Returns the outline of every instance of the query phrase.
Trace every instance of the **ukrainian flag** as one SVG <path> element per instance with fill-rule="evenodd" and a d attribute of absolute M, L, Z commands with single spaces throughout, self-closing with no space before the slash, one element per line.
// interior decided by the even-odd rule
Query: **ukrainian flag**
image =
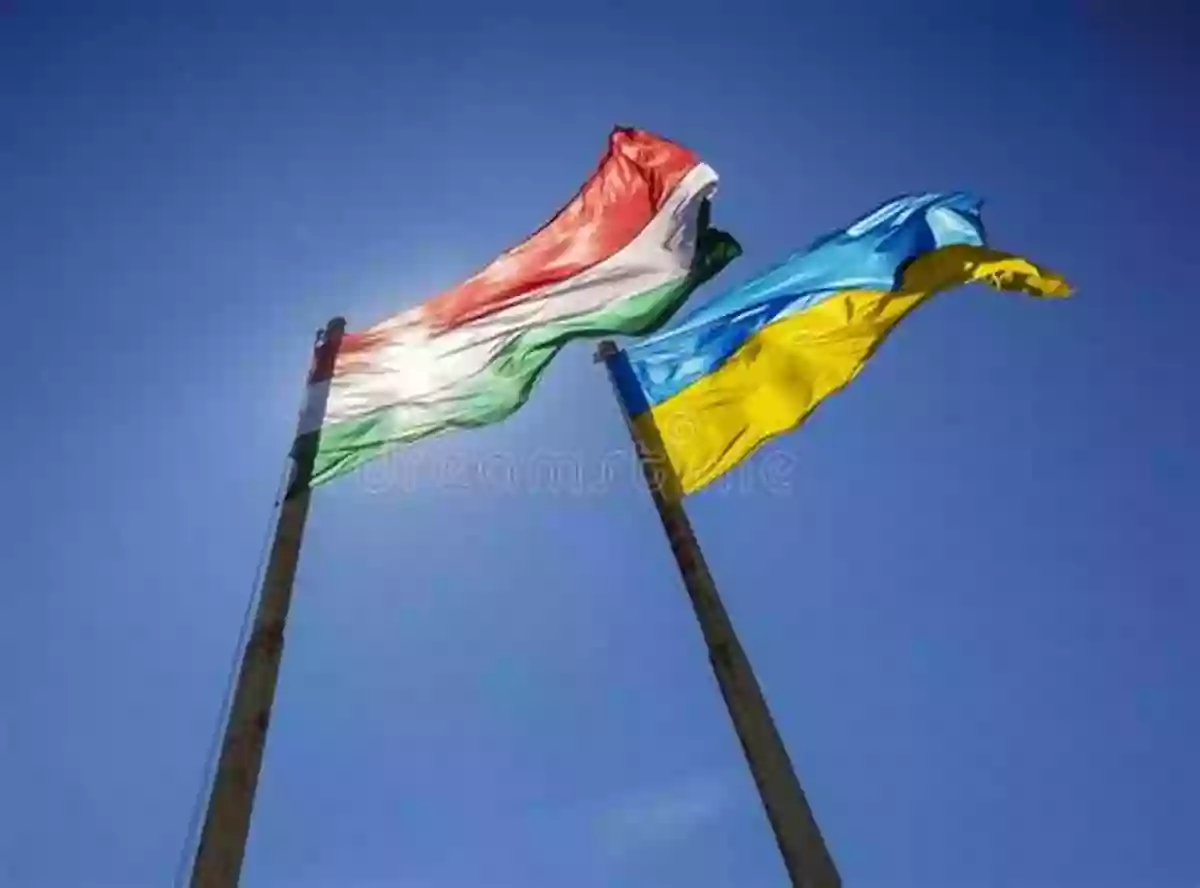
<path fill-rule="evenodd" d="M 830 233 L 757 278 L 709 302 L 670 329 L 639 341 L 610 359 L 610 367 L 636 435 L 652 457 L 671 466 L 676 496 L 695 492 L 731 469 L 768 439 L 797 427 L 823 399 L 849 384 L 899 320 L 936 292 L 975 281 L 1046 297 L 1068 296 L 1071 288 L 1060 277 L 1019 257 L 986 248 L 978 199 L 963 193 L 913 195 L 893 200 L 846 229 Z"/>

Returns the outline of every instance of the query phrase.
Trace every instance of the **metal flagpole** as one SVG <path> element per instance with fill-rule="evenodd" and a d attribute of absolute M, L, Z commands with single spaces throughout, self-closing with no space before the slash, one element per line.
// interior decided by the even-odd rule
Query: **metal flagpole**
<path fill-rule="evenodd" d="M 292 451 L 292 472 L 279 514 L 253 626 L 244 650 L 205 818 L 192 869 L 190 888 L 236 888 L 239 881 L 283 648 L 286 623 L 310 498 L 309 485 L 315 460 L 319 432 L 302 436 L 299 428 Z M 309 385 L 329 379 L 345 328 L 344 318 L 333 318 L 318 335 L 308 379 Z M 315 412 L 324 417 L 326 392 L 317 403 L 308 403 L 306 415 L 310 423 Z"/>
<path fill-rule="evenodd" d="M 662 454 L 661 440 L 646 440 L 632 422 L 616 384 L 617 367 L 628 360 L 610 340 L 599 343 L 595 361 L 604 362 L 638 454 L 643 474 L 681 574 L 708 649 L 710 661 L 767 814 L 792 885 L 798 888 L 839 888 L 841 880 L 799 782 L 746 655 L 736 635 L 685 512 L 673 472 L 656 454 Z"/>

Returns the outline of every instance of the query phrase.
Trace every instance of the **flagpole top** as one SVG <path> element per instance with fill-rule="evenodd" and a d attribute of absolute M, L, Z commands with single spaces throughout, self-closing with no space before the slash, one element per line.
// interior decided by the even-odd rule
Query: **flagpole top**
<path fill-rule="evenodd" d="M 594 363 L 603 363 L 617 354 L 618 349 L 615 343 L 611 340 L 605 340 L 599 341 L 594 357 Z"/>
<path fill-rule="evenodd" d="M 346 319 L 341 316 L 335 316 L 329 320 L 325 326 L 316 332 L 316 342 L 318 346 L 329 339 L 344 333 L 347 323 Z"/>
<path fill-rule="evenodd" d="M 340 349 L 346 326 L 346 319 L 338 315 L 329 321 L 325 327 L 316 332 L 312 359 L 308 379 L 308 384 L 327 381 L 332 377 L 337 356 Z"/>

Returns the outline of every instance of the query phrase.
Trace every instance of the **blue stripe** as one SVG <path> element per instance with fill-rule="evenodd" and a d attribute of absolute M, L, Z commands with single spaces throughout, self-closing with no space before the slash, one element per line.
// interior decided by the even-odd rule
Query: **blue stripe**
<path fill-rule="evenodd" d="M 754 333 L 775 321 L 807 309 L 836 293 L 851 289 L 894 290 L 905 266 L 915 257 L 939 247 L 957 244 L 984 245 L 984 232 L 979 216 L 980 200 L 963 193 L 929 194 L 897 198 L 850 226 L 826 235 L 760 276 L 710 301 L 670 328 L 627 347 L 630 371 L 618 379 L 618 387 L 633 416 L 669 399 L 700 378 L 716 370 L 742 347 Z"/>

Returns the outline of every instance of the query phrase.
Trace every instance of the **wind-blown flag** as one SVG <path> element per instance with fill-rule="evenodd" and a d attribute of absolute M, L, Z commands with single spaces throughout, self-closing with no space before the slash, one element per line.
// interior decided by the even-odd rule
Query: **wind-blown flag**
<path fill-rule="evenodd" d="M 312 384 L 300 434 L 320 432 L 311 484 L 317 485 L 352 469 L 400 444 L 453 428 L 473 427 L 500 421 L 523 404 L 540 373 L 563 344 L 576 337 L 646 333 L 663 324 L 693 290 L 740 254 L 740 247 L 730 235 L 708 227 L 709 203 L 718 175 L 688 149 L 643 131 L 619 128 L 612 132 L 606 156 L 572 201 L 528 240 L 509 250 L 464 283 L 365 331 L 344 336 L 331 379 Z M 322 422 L 318 405 L 328 395 Z"/>
<path fill-rule="evenodd" d="M 826 397 L 849 383 L 899 320 L 936 292 L 974 281 L 1040 296 L 1067 296 L 1071 290 L 1063 279 L 1021 258 L 985 248 L 979 201 L 965 194 L 922 194 L 893 200 L 845 230 L 833 232 L 757 278 L 709 302 L 672 327 L 637 343 L 610 359 L 620 395 L 633 422 L 655 457 L 668 463 L 678 484 L 673 495 L 693 493 L 727 472 L 769 438 L 796 427 Z"/>

